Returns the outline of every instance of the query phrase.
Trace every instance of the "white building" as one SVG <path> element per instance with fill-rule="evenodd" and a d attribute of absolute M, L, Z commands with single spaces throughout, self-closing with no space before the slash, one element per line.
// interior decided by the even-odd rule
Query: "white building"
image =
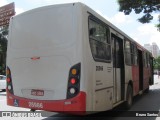
<path fill-rule="evenodd" d="M 154 58 L 158 58 L 156 57 L 160 56 L 160 54 L 159 50 L 160 52 L 158 45 L 156 43 L 152 43 L 152 45 L 148 44 L 144 44 L 144 47 L 151 52 Z"/>

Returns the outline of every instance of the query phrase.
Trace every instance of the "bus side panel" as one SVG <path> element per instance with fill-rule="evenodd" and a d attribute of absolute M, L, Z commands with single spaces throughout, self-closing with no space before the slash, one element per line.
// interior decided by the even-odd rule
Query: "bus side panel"
<path fill-rule="evenodd" d="M 134 91 L 133 95 L 137 95 L 139 92 L 139 70 L 138 66 L 132 66 L 132 71 L 133 85 L 133 93 Z"/>
<path fill-rule="evenodd" d="M 144 67 L 143 71 L 144 69 L 144 79 L 143 90 L 144 90 L 148 88 L 149 88 L 149 81 L 150 75 L 149 68 Z"/>
<path fill-rule="evenodd" d="M 132 81 L 132 67 L 127 65 L 125 65 L 125 99 L 126 101 L 126 97 L 127 89 L 129 81 Z"/>
<path fill-rule="evenodd" d="M 93 102 L 94 106 L 94 111 L 103 111 L 112 109 L 112 100 L 113 88 L 109 88 L 104 90 L 99 91 L 95 91 L 94 96 L 94 104 Z"/>
<path fill-rule="evenodd" d="M 113 76 L 112 72 L 110 73 L 108 73 L 108 69 L 113 67 L 112 66 L 110 62 L 110 64 L 102 62 L 96 62 L 93 57 L 92 55 L 89 38 L 88 27 L 88 20 L 89 14 L 87 13 L 87 9 L 85 10 L 83 14 L 83 36 L 83 45 L 82 49 L 83 53 L 83 74 L 85 82 L 83 85 L 87 95 L 86 98 L 86 111 L 94 111 L 92 112 L 107 110 L 112 108 L 112 102 L 113 88 L 110 88 L 112 85 L 113 87 Z M 99 66 L 103 67 L 103 71 L 98 71 L 96 70 L 98 66 Z M 101 83 L 97 83 L 98 81 L 99 79 Z M 107 89 L 105 89 L 108 87 L 110 87 Z M 103 88 L 106 88 L 104 89 L 103 91 Z M 100 90 L 101 88 L 102 90 Z M 98 91 L 99 90 L 101 91 Z"/>
<path fill-rule="evenodd" d="M 111 64 L 96 62 L 95 65 L 95 70 L 94 68 L 93 72 L 95 75 L 95 77 L 93 81 L 94 81 L 94 87 L 93 91 L 94 95 L 94 102 L 93 100 L 94 108 L 92 108 L 96 111 L 101 111 L 108 110 L 112 108 L 113 96 L 112 98 L 113 92 L 113 73 L 111 69 L 112 69 L 112 68 Z M 98 71 L 98 67 L 101 67 L 99 66 L 103 67 L 103 71 Z M 110 67 L 110 71 L 109 69 Z"/>
<path fill-rule="evenodd" d="M 130 79 L 131 81 L 132 79 L 132 66 L 125 65 L 125 83 L 128 83 Z"/>
<path fill-rule="evenodd" d="M 83 78 L 81 80 L 81 89 L 83 89 L 86 93 L 86 111 L 90 111 L 89 112 L 93 111 L 93 85 L 94 75 L 92 70 L 94 69 L 94 63 L 93 58 L 90 51 L 91 51 L 90 48 L 89 42 L 88 29 L 88 15 L 86 7 L 82 6 L 82 17 L 78 19 L 81 19 L 82 20 L 79 25 L 79 26 L 81 29 L 81 31 L 82 35 L 78 37 L 81 37 L 82 36 L 81 40 L 82 44 L 81 49 L 82 55 L 81 53 L 82 57 L 81 55 L 82 61 L 82 72 L 83 70 L 82 76 Z"/>

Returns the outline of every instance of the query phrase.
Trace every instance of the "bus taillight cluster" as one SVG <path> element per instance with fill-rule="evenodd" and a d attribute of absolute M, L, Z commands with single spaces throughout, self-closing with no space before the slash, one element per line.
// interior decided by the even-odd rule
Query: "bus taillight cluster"
<path fill-rule="evenodd" d="M 8 66 L 6 70 L 7 78 L 6 77 L 7 85 L 7 90 L 11 93 L 13 94 L 13 90 L 12 81 L 11 72 Z"/>
<path fill-rule="evenodd" d="M 80 85 L 80 70 L 81 64 L 79 63 L 71 67 L 69 74 L 68 86 L 67 95 L 67 99 L 70 98 L 74 97 L 79 93 Z"/>

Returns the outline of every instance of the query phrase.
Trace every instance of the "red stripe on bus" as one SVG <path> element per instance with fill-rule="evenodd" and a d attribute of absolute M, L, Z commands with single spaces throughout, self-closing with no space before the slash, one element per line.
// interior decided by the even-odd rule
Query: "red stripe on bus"
<path fill-rule="evenodd" d="M 133 87 L 133 91 L 134 89 L 133 94 L 136 95 L 139 93 L 139 66 L 134 66 L 133 64 L 132 69 L 132 73 Z"/>
<path fill-rule="evenodd" d="M 78 114 L 82 115 L 86 113 L 86 94 L 85 92 L 81 92 L 75 97 L 70 99 L 62 100 L 41 100 L 29 99 L 16 96 L 11 94 L 7 91 L 7 105 L 18 107 L 28 108 L 38 110 L 43 110 L 55 112 L 60 112 L 67 113 Z M 40 107 L 31 107 L 29 106 L 29 102 L 32 103 L 38 103 L 43 105 Z M 15 106 L 14 102 L 16 101 L 14 100 L 18 101 L 18 106 Z"/>

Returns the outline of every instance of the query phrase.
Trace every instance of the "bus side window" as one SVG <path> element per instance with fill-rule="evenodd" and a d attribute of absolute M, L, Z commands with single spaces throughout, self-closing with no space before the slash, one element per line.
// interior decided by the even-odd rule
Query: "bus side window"
<path fill-rule="evenodd" d="M 125 41 L 125 62 L 127 65 L 131 65 L 131 45 L 130 41 L 126 40 Z"/>
<path fill-rule="evenodd" d="M 111 62 L 111 49 L 110 40 L 109 33 L 110 35 L 109 28 L 99 21 L 95 20 L 89 19 L 89 38 L 91 50 L 93 58 L 97 61 Z"/>
<path fill-rule="evenodd" d="M 138 59 L 137 61 L 138 57 L 137 52 L 137 48 L 135 44 L 133 43 L 131 43 L 131 59 L 132 65 L 138 65 L 138 61 L 137 63 Z"/>
<path fill-rule="evenodd" d="M 151 64 L 150 66 L 150 56 L 148 52 L 147 55 L 148 59 L 147 57 L 148 61 L 148 66 L 150 69 Z"/>
<path fill-rule="evenodd" d="M 143 55 L 144 67 L 148 67 L 148 63 L 147 54 L 146 52 L 143 52 Z"/>
<path fill-rule="evenodd" d="M 96 31 L 96 28 L 91 28 L 89 31 L 89 35 L 92 36 L 93 36 Z"/>

